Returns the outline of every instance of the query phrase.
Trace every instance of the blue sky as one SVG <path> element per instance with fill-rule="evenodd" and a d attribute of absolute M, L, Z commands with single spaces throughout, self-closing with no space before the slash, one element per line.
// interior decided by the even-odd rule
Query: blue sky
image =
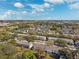
<path fill-rule="evenodd" d="M 3 20 L 79 20 L 79 0 L 0 0 L 0 19 Z"/>

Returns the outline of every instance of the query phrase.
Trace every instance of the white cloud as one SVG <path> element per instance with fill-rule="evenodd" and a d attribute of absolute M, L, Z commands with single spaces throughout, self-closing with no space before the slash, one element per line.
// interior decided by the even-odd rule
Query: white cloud
<path fill-rule="evenodd" d="M 23 3 L 17 2 L 13 5 L 18 8 L 23 8 L 25 6 L 22 4 Z"/>
<path fill-rule="evenodd" d="M 68 3 L 78 2 L 79 0 L 63 0 Z"/>
<path fill-rule="evenodd" d="M 79 3 L 77 2 L 78 3 L 74 3 L 69 5 L 70 9 L 79 9 Z"/>
<path fill-rule="evenodd" d="M 0 20 L 4 20 L 4 16 L 2 15 L 0 15 Z"/>
<path fill-rule="evenodd" d="M 45 3 L 40 5 L 36 4 L 30 4 L 30 5 L 35 11 L 33 12 L 34 14 L 36 10 L 36 12 L 44 12 L 45 8 L 49 8 L 50 6 L 50 4 L 49 3 Z"/>
<path fill-rule="evenodd" d="M 40 12 L 44 11 L 43 7 L 41 5 L 33 4 L 34 5 L 30 5 L 34 10 L 39 12 L 42 11 Z"/>
<path fill-rule="evenodd" d="M 45 0 L 43 1 L 55 4 L 59 4 L 64 3 L 64 0 Z"/>
<path fill-rule="evenodd" d="M 22 11 L 22 14 L 27 14 L 29 12 L 25 11 Z"/>
<path fill-rule="evenodd" d="M 72 3 L 76 1 L 75 0 L 64 0 L 68 3 Z"/>
<path fill-rule="evenodd" d="M 68 5 L 70 9 L 79 9 L 79 0 L 44 0 L 46 4 L 47 3 L 51 3 L 52 5 L 56 4 L 60 4 L 67 3 L 67 7 Z"/>
<path fill-rule="evenodd" d="M 10 10 L 5 11 L 7 12 L 3 12 L 5 13 L 1 15 L 0 19 L 5 20 L 6 20 L 9 19 L 7 20 L 12 19 L 10 18 L 14 16 L 10 16 L 16 14 L 16 11 Z"/>
<path fill-rule="evenodd" d="M 16 12 L 17 11 L 9 10 L 5 12 L 6 15 L 15 14 Z"/>
<path fill-rule="evenodd" d="M 79 0 L 45 0 L 43 1 L 48 2 L 54 4 L 61 4 L 65 2 L 68 3 L 79 2 Z"/>
<path fill-rule="evenodd" d="M 30 12 L 24 11 L 26 10 L 22 11 L 18 11 L 10 10 L 6 10 L 8 11 L 4 12 L 4 14 L 0 15 L 0 19 L 3 20 L 10 20 L 19 19 L 17 20 L 22 19 L 24 19 L 22 18 Z"/>
<path fill-rule="evenodd" d="M 50 7 L 50 4 L 48 3 L 44 3 L 43 7 L 47 7 L 46 8 Z"/>

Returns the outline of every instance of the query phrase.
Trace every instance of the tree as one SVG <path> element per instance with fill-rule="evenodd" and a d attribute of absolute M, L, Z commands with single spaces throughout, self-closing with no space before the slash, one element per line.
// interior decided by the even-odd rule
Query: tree
<path fill-rule="evenodd" d="M 54 42 L 53 40 L 49 40 L 45 43 L 47 43 L 47 46 L 51 46 L 55 43 Z"/>
<path fill-rule="evenodd" d="M 67 46 L 67 43 L 63 40 L 57 39 L 59 40 L 55 40 L 54 43 L 55 44 L 60 46 L 64 46 L 62 47 Z"/>
<path fill-rule="evenodd" d="M 0 48 L 0 59 L 6 59 L 7 57 Z"/>
<path fill-rule="evenodd" d="M 2 41 L 6 41 L 12 38 L 12 34 L 11 36 L 8 32 L 0 32 L 0 40 Z"/>
<path fill-rule="evenodd" d="M 33 42 L 33 41 L 38 39 L 34 36 L 26 36 L 22 38 L 26 40 L 29 42 Z"/>
<path fill-rule="evenodd" d="M 72 37 L 72 38 L 74 46 L 76 46 L 76 43 L 79 39 L 77 36 L 76 36 Z"/>
<path fill-rule="evenodd" d="M 16 48 L 15 50 L 16 47 L 10 44 L 0 44 L 0 59 L 17 59 L 16 54 Z"/>
<path fill-rule="evenodd" d="M 8 42 L 14 45 L 16 45 L 16 40 L 12 39 L 10 40 L 12 41 Z"/>
<path fill-rule="evenodd" d="M 54 59 L 56 58 L 52 57 L 47 53 L 44 59 Z"/>
<path fill-rule="evenodd" d="M 22 59 L 37 59 L 33 51 L 31 50 L 27 51 L 25 51 L 22 55 Z"/>
<path fill-rule="evenodd" d="M 67 59 L 72 59 L 73 56 L 72 55 L 71 50 L 67 49 L 62 49 L 60 50 L 59 51 L 60 55 Z"/>
<path fill-rule="evenodd" d="M 12 56 L 16 54 L 16 51 L 15 46 L 10 45 L 12 44 L 8 44 L 3 48 L 2 49 L 3 53 L 8 57 L 5 59 L 13 59 L 10 57 L 14 57 Z"/>
<path fill-rule="evenodd" d="M 37 49 L 36 52 L 37 59 L 56 59 L 44 50 L 45 49 L 39 48 L 41 49 Z"/>

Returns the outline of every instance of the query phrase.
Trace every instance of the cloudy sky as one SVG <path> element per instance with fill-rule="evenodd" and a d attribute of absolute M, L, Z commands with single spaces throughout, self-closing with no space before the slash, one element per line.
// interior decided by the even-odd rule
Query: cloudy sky
<path fill-rule="evenodd" d="M 79 20 L 79 0 L 0 0 L 0 19 L 3 20 Z"/>

